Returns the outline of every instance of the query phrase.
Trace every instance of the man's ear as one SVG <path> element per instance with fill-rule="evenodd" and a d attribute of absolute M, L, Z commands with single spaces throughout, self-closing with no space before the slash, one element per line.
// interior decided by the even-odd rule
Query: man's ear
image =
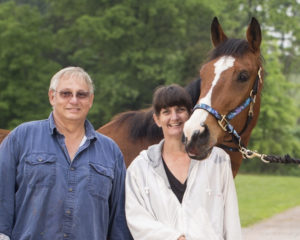
<path fill-rule="evenodd" d="M 160 120 L 159 122 L 159 118 L 154 112 L 153 114 L 153 118 L 155 122 L 158 127 L 161 127 Z"/>
<path fill-rule="evenodd" d="M 89 101 L 90 105 L 89 108 L 91 108 L 93 104 L 94 96 L 94 95 L 93 93 L 90 97 Z"/>
<path fill-rule="evenodd" d="M 50 104 L 53 106 L 54 104 L 54 91 L 53 90 L 49 90 L 48 92 L 48 96 Z"/>

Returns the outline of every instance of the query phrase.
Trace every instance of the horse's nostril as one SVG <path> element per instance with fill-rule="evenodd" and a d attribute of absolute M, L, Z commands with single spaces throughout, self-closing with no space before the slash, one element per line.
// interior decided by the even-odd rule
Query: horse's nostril
<path fill-rule="evenodd" d="M 193 142 L 198 145 L 203 145 L 208 143 L 210 135 L 210 132 L 206 124 L 203 125 L 204 130 L 202 131 L 199 130 L 195 131 L 194 132 L 191 139 L 191 142 Z"/>
<path fill-rule="evenodd" d="M 192 142 L 196 142 L 199 137 L 201 134 L 199 130 L 195 130 L 197 131 L 194 131 L 191 139 Z"/>

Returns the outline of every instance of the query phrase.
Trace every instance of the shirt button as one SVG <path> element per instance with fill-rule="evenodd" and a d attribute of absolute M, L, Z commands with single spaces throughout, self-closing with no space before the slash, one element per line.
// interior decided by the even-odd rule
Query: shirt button
<path fill-rule="evenodd" d="M 70 170 L 73 171 L 76 169 L 73 167 L 72 166 Z"/>
<path fill-rule="evenodd" d="M 71 188 L 69 188 L 69 192 L 72 192 L 74 190 Z"/>
<path fill-rule="evenodd" d="M 66 210 L 66 214 L 69 214 L 67 215 L 71 214 L 71 211 L 70 210 Z"/>
<path fill-rule="evenodd" d="M 68 236 L 65 232 L 63 236 L 65 237 L 63 238 L 65 238 L 69 237 Z"/>
<path fill-rule="evenodd" d="M 39 157 L 38 161 L 41 162 L 44 160 L 40 158 Z"/>

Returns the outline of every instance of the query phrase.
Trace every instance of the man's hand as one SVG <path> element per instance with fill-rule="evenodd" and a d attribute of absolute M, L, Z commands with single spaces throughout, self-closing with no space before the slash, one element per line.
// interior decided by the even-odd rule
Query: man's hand
<path fill-rule="evenodd" d="M 185 236 L 181 236 L 177 239 L 180 240 L 186 240 Z"/>

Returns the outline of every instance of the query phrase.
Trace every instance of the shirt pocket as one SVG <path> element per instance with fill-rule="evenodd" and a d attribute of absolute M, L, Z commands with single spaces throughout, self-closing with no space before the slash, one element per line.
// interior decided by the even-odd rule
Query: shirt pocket
<path fill-rule="evenodd" d="M 34 188 L 52 187 L 54 185 L 56 177 L 56 159 L 57 161 L 56 155 L 52 154 L 44 153 L 34 153 L 27 156 L 26 155 L 25 162 L 25 174 L 27 181 L 29 187 Z"/>
<path fill-rule="evenodd" d="M 104 200 L 108 200 L 112 188 L 112 184 L 114 177 L 113 170 L 110 168 L 105 167 L 101 165 L 93 163 L 89 163 L 90 167 L 89 182 L 89 191 L 92 196 L 98 197 Z"/>

